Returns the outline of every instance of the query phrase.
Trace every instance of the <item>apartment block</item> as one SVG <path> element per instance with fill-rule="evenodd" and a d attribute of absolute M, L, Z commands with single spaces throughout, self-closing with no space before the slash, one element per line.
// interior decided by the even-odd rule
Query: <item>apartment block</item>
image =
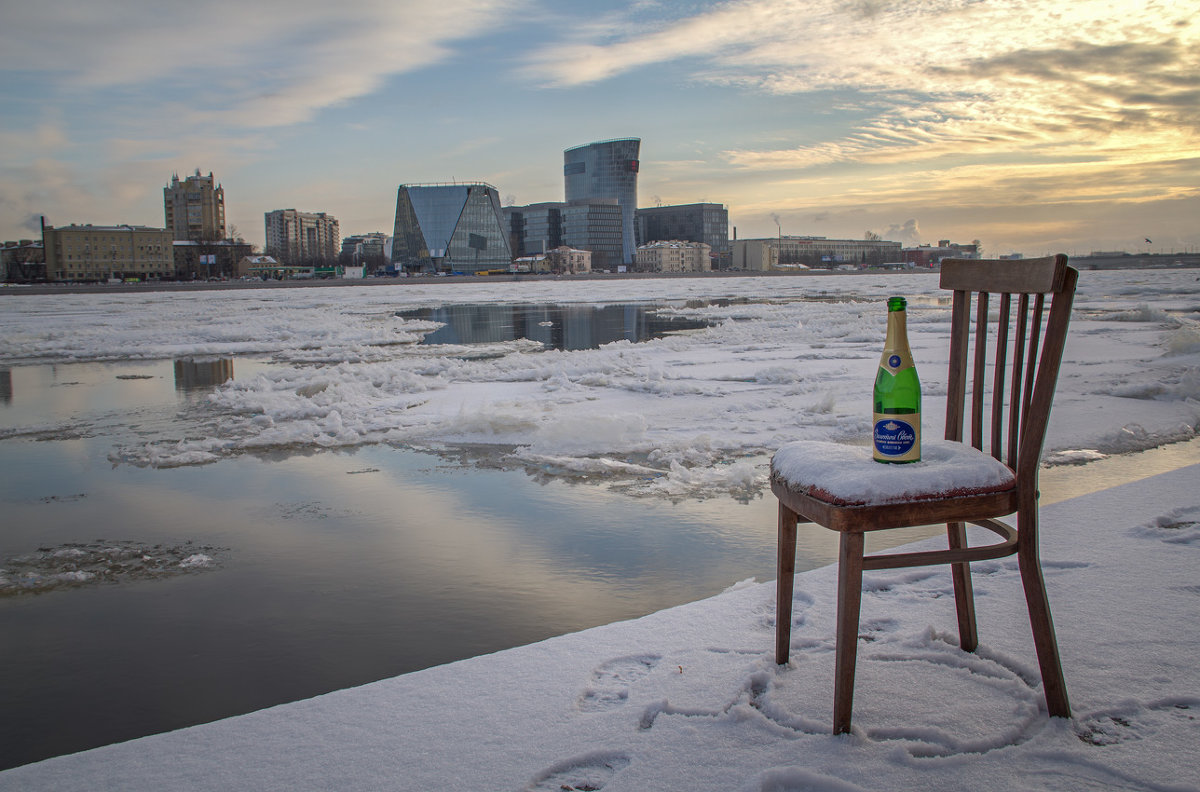
<path fill-rule="evenodd" d="M 370 266 L 372 271 L 386 263 L 390 253 L 389 236 L 382 232 L 372 232 L 364 234 L 347 236 L 342 240 L 340 257 L 339 261 L 345 266 Z"/>
<path fill-rule="evenodd" d="M 7 282 L 29 283 L 46 280 L 45 254 L 41 240 L 22 239 L 18 241 L 5 241 L 0 247 L 0 276 Z"/>
<path fill-rule="evenodd" d="M 679 240 L 663 240 L 639 246 L 636 256 L 637 270 L 644 272 L 678 273 L 683 272 L 704 272 L 711 271 L 711 246 L 705 243 Z"/>
<path fill-rule="evenodd" d="M 589 273 L 592 268 L 591 264 L 592 256 L 590 251 L 577 249 L 566 246 L 560 246 L 549 251 L 546 255 L 549 271 L 559 273 L 580 274 Z"/>
<path fill-rule="evenodd" d="M 311 213 L 298 211 L 294 209 L 282 209 L 265 213 L 265 254 L 273 257 L 284 264 L 296 264 L 320 261 L 335 262 L 340 251 L 339 226 L 337 219 L 324 212 Z"/>
<path fill-rule="evenodd" d="M 48 280 L 94 282 L 116 280 L 174 278 L 174 258 L 172 233 L 166 229 L 130 225 L 104 226 L 74 224 L 60 228 L 45 225 L 43 235 Z"/>

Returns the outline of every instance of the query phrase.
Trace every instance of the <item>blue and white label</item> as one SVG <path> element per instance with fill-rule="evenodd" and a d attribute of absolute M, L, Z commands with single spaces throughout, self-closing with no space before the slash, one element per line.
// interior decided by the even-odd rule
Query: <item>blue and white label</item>
<path fill-rule="evenodd" d="M 890 416 L 876 421 L 874 428 L 874 447 L 878 454 L 884 457 L 896 458 L 904 456 L 914 450 L 918 437 L 917 430 L 911 423 Z"/>
<path fill-rule="evenodd" d="M 901 355 L 894 354 L 889 357 L 888 362 L 888 366 L 893 369 L 899 368 L 902 362 Z"/>

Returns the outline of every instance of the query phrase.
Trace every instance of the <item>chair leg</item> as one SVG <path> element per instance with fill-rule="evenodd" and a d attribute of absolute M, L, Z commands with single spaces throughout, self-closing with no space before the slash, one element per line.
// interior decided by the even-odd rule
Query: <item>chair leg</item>
<path fill-rule="evenodd" d="M 978 637 L 969 562 L 951 564 L 960 642 L 960 648 L 968 652 L 974 652 L 978 645 Z M 948 523 L 948 544 L 951 549 L 960 549 L 967 546 L 965 523 Z"/>
<path fill-rule="evenodd" d="M 1043 685 L 1048 711 L 1052 717 L 1071 718 L 1070 707 L 1046 590 L 1036 546 L 1022 546 L 1018 551 L 1018 559 Z M 1024 519 L 1020 530 L 1025 530 Z"/>
<path fill-rule="evenodd" d="M 775 655 L 777 664 L 787 664 L 789 655 L 794 583 L 796 538 L 798 516 L 781 502 L 778 508 L 777 589 L 776 618 L 776 651 Z"/>
<path fill-rule="evenodd" d="M 834 716 L 833 731 L 834 735 L 850 732 L 862 588 L 864 545 L 864 533 L 843 532 L 840 539 L 834 693 Z"/>

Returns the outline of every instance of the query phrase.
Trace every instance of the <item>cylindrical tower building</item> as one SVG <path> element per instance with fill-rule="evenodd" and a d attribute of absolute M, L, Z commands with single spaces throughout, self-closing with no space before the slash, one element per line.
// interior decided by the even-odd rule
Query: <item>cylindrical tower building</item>
<path fill-rule="evenodd" d="M 639 167 L 640 138 L 625 138 L 596 142 L 568 149 L 564 153 L 565 198 L 568 203 L 577 202 L 585 203 L 597 199 L 616 199 L 622 213 L 622 264 L 632 264 L 636 253 L 635 220 L 637 205 L 637 178 Z"/>

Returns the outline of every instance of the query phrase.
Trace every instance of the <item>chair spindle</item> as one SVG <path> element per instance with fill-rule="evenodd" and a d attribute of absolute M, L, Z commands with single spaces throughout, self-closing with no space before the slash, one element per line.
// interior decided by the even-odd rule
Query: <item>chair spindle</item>
<path fill-rule="evenodd" d="M 1005 379 L 1007 364 L 1009 325 L 1011 309 L 1011 295 L 1006 292 L 1001 295 L 998 326 L 993 388 L 991 393 L 992 409 L 991 455 L 998 460 L 1002 459 L 1003 449 L 1003 424 Z"/>
<path fill-rule="evenodd" d="M 1014 353 L 1013 376 L 1011 385 L 1008 447 L 1006 463 L 1012 469 L 1016 468 L 1022 417 L 1022 391 L 1023 383 L 1029 374 L 1026 370 L 1024 356 L 1029 317 L 1029 295 L 1022 293 L 1018 299 L 1016 336 L 1014 342 Z"/>
<path fill-rule="evenodd" d="M 988 319 L 988 293 L 979 291 L 978 296 L 975 331 L 975 343 L 971 400 L 971 412 L 972 446 L 977 449 L 982 449 L 983 437 L 982 415 L 987 349 Z"/>

